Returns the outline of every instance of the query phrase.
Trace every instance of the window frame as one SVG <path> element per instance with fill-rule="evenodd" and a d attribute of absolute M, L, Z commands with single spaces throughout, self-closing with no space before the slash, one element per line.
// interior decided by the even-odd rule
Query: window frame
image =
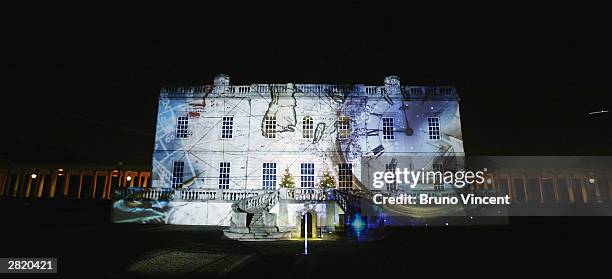
<path fill-rule="evenodd" d="M 221 139 L 231 139 L 233 138 L 234 118 L 233 116 L 223 116 L 221 122 L 222 120 L 221 131 Z"/>
<path fill-rule="evenodd" d="M 338 164 L 338 189 L 343 190 L 352 190 L 353 188 L 353 176 L 352 172 L 353 164 L 351 163 L 342 163 Z M 350 187 L 345 186 L 350 184 Z M 346 167 L 349 166 L 348 168 Z"/>
<path fill-rule="evenodd" d="M 392 183 L 389 183 L 385 182 L 386 189 L 390 192 L 397 191 L 397 181 L 394 179 Z M 397 167 L 397 163 L 386 163 L 385 166 L 385 172 L 391 172 L 395 173 Z"/>
<path fill-rule="evenodd" d="M 185 162 L 183 161 L 173 161 L 172 164 L 171 188 L 176 189 L 180 187 L 183 184 L 184 180 L 184 170 Z"/>
<path fill-rule="evenodd" d="M 429 140 L 441 140 L 440 131 L 441 133 L 440 117 L 429 117 L 427 118 L 428 132 L 428 136 Z"/>
<path fill-rule="evenodd" d="M 277 163 L 275 162 L 263 162 L 262 165 L 262 189 L 265 190 L 276 190 L 277 188 L 277 178 L 278 180 L 277 171 Z"/>
<path fill-rule="evenodd" d="M 342 140 L 349 139 L 351 134 L 351 129 L 350 125 L 351 120 L 350 116 L 346 115 L 340 115 L 338 119 L 338 138 Z"/>
<path fill-rule="evenodd" d="M 180 115 L 182 116 L 178 116 L 176 122 L 176 126 L 175 137 L 181 139 L 188 138 L 191 134 L 189 130 L 189 116 L 185 115 Z"/>
<path fill-rule="evenodd" d="M 315 163 L 305 162 L 300 164 L 300 188 L 314 188 L 315 186 Z M 306 174 L 305 172 L 306 169 Z"/>
<path fill-rule="evenodd" d="M 304 116 L 302 120 L 302 138 L 306 139 L 310 139 L 314 138 L 314 121 L 313 117 L 309 116 Z"/>
<path fill-rule="evenodd" d="M 383 139 L 386 140 L 393 140 L 395 139 L 394 126 L 394 117 L 390 116 L 385 116 L 381 118 L 382 123 L 382 127 Z M 390 120 L 390 126 L 388 125 L 389 123 L 385 123 L 385 120 Z"/>
<path fill-rule="evenodd" d="M 265 116 L 264 119 L 264 137 L 267 138 L 272 138 L 270 139 L 276 138 L 277 127 L 277 120 L 276 116 Z"/>
<path fill-rule="evenodd" d="M 231 163 L 227 161 L 222 161 L 224 162 L 219 162 L 219 167 L 218 188 L 221 189 L 229 189 L 230 182 L 231 164 Z"/>
<path fill-rule="evenodd" d="M 432 170 L 435 172 L 441 172 L 443 178 L 445 172 L 443 163 L 432 163 Z M 445 187 L 443 181 L 435 181 L 435 178 L 433 183 L 434 187 L 434 190 L 437 191 L 443 191 Z"/>

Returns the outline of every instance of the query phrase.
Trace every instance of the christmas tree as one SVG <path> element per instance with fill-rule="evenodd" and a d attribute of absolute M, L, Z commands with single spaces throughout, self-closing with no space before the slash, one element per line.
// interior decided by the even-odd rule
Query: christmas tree
<path fill-rule="evenodd" d="M 331 175 L 330 176 L 328 171 L 324 171 L 323 174 L 323 175 L 319 183 L 320 187 L 323 188 L 334 188 L 336 187 L 336 183 L 334 178 Z"/>
<path fill-rule="evenodd" d="M 282 176 L 280 183 L 280 187 L 285 188 L 294 188 L 295 186 L 294 178 L 293 178 L 289 172 L 289 169 L 287 168 Z"/>

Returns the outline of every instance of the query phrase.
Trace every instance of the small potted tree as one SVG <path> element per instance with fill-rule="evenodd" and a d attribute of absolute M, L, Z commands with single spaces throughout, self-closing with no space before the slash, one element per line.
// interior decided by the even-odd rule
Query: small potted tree
<path fill-rule="evenodd" d="M 331 193 L 332 195 L 331 190 L 336 188 L 336 182 L 334 178 L 334 177 L 329 174 L 329 171 L 325 170 L 321 179 L 319 183 L 320 187 L 324 190 L 323 196 L 326 199 L 330 198 L 327 196 Z"/>
<path fill-rule="evenodd" d="M 281 196 L 287 197 L 288 195 L 287 196 L 288 189 L 293 189 L 295 186 L 295 182 L 293 177 L 290 173 L 288 168 L 287 167 L 281 177 L 280 184 L 279 182 Z"/>
<path fill-rule="evenodd" d="M 334 178 L 329 174 L 329 171 L 325 170 L 323 173 L 323 175 L 319 183 L 320 187 L 324 189 L 332 189 L 336 187 L 336 182 Z"/>

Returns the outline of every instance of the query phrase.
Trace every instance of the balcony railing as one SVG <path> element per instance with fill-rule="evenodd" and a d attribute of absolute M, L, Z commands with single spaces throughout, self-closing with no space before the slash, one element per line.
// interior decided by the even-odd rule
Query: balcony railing
<path fill-rule="evenodd" d="M 266 193 L 273 192 L 268 190 L 248 189 L 182 189 L 160 188 L 141 188 L 131 187 L 122 189 L 120 193 L 122 198 L 142 199 L 151 200 L 213 200 L 236 201 L 249 198 Z M 308 201 L 317 201 L 334 200 L 336 195 L 334 189 L 310 188 L 281 188 L 279 191 L 279 199 L 287 200 Z"/>
<path fill-rule="evenodd" d="M 226 95 L 224 94 L 239 96 L 253 94 L 269 94 L 270 92 L 279 93 L 299 92 L 305 94 L 313 93 L 317 95 L 325 93 L 350 93 L 359 95 L 370 96 L 394 95 L 407 97 L 416 100 L 430 98 L 456 99 L 457 95 L 455 87 L 449 86 L 400 86 L 398 91 L 388 89 L 384 86 L 346 85 L 326 84 L 253 84 L 251 85 L 233 85 L 213 86 L 209 85 L 201 86 L 165 87 L 161 89 L 161 96 L 170 98 L 173 97 L 201 97 L 205 95 L 211 94 Z"/>

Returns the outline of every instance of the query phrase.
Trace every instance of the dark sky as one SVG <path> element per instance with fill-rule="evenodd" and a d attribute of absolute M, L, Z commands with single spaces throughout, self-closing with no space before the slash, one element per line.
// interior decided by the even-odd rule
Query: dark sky
<path fill-rule="evenodd" d="M 210 84 L 216 73 L 230 74 L 232 83 L 274 82 L 351 83 L 381 84 L 385 75 L 398 74 L 403 84 L 456 85 L 460 93 L 464 143 L 469 155 L 610 155 L 611 129 L 609 114 L 588 117 L 587 112 L 611 108 L 609 17 L 603 7 L 534 7 L 419 7 L 390 4 L 376 6 L 353 2 L 349 4 L 331 6 L 287 5 L 249 6 L 234 4 L 171 9 L 164 7 L 119 7 L 24 7 L 5 10 L 2 58 L 5 67 L 0 116 L 0 159 L 36 162 L 114 162 L 120 159 L 136 164 L 149 164 L 153 147 L 157 98 L 160 86 Z"/>

